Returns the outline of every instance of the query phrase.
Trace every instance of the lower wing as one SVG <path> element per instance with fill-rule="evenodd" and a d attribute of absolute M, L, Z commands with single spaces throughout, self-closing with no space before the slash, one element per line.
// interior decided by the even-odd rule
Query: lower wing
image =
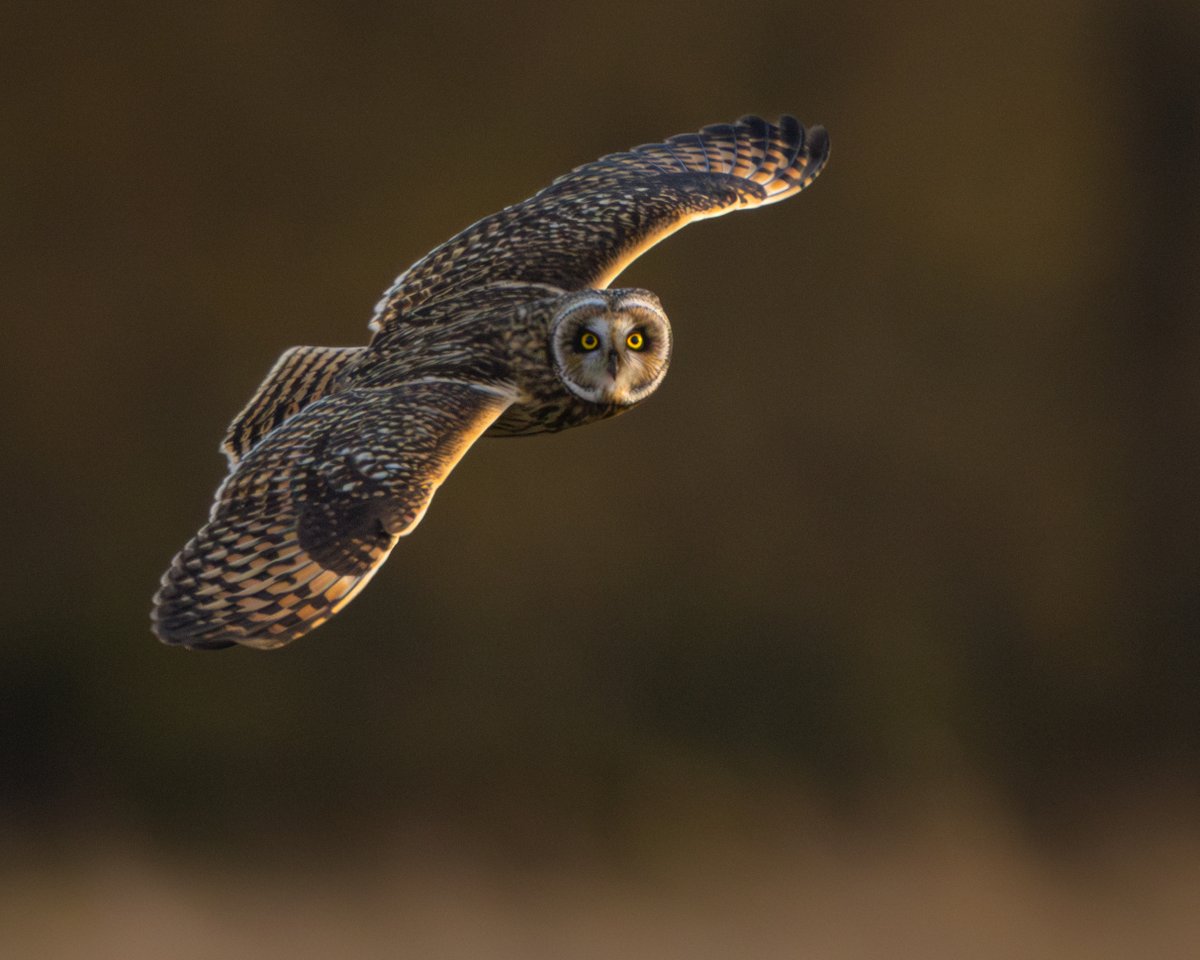
<path fill-rule="evenodd" d="M 377 571 L 398 540 L 418 524 L 439 485 L 478 436 L 508 408 L 512 398 L 492 389 L 452 380 L 426 380 L 383 388 L 351 389 L 317 400 L 261 439 L 237 465 L 218 492 L 208 521 L 173 560 L 154 599 L 153 628 L 163 642 L 198 649 L 214 649 L 240 644 L 262 648 L 278 647 L 320 626 L 354 598 Z"/>

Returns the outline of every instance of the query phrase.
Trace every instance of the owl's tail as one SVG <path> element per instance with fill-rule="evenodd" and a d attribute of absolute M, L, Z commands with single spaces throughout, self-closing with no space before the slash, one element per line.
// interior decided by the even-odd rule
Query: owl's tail
<path fill-rule="evenodd" d="M 250 400 L 229 426 L 221 447 L 231 466 L 235 466 L 261 439 L 288 419 L 337 388 L 339 376 L 350 366 L 368 353 L 367 347 L 296 346 L 286 350 L 269 372 Z"/>

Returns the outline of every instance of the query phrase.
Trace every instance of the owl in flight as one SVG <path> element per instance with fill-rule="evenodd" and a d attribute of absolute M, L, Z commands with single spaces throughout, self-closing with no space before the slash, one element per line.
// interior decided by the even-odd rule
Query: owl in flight
<path fill-rule="evenodd" d="M 438 247 L 400 275 L 376 307 L 370 344 L 359 347 L 298 346 L 285 351 L 223 439 L 230 472 L 216 493 L 208 521 L 174 559 L 154 599 L 153 628 L 162 641 L 195 649 L 218 649 L 238 644 L 265 649 L 279 647 L 319 626 L 345 606 L 369 581 L 397 543 L 419 523 L 436 490 L 476 438 L 552 432 L 621 414 L 649 396 L 664 379 L 671 355 L 671 327 L 656 295 L 641 289 L 608 289 L 609 283 L 643 251 L 694 220 L 781 201 L 800 192 L 820 174 L 830 152 L 826 131 L 784 115 L 776 125 L 752 116 L 601 158 L 564 175 L 528 199 L 481 220 Z"/>

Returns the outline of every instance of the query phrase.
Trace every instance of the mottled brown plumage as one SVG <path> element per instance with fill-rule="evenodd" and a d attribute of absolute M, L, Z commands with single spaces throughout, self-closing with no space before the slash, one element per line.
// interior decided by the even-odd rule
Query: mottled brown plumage
<path fill-rule="evenodd" d="M 805 188 L 820 172 L 828 157 L 828 137 L 820 126 L 806 132 L 794 117 L 783 116 L 777 126 L 751 115 L 733 124 L 711 125 L 697 134 L 678 135 L 662 143 L 643 145 L 576 168 L 530 198 L 479 221 L 440 246 L 400 275 L 377 306 L 371 328 L 379 329 L 402 318 L 407 309 L 450 292 L 498 279 L 547 283 L 566 290 L 606 287 L 638 254 L 694 220 L 783 200 Z"/>
<path fill-rule="evenodd" d="M 670 363 L 671 331 L 658 299 L 648 291 L 603 289 L 638 254 L 692 220 L 782 200 L 807 186 L 822 171 L 829 142 L 819 126 L 807 132 L 790 116 L 775 125 L 750 117 L 610 156 L 576 169 L 534 196 L 470 226 L 403 273 L 381 301 L 371 325 L 375 334 L 367 347 L 296 347 L 286 351 L 228 431 L 223 446 L 232 472 L 217 492 L 209 520 L 174 559 L 155 598 L 152 621 L 163 641 L 204 650 L 240 644 L 271 649 L 299 637 L 334 615 L 370 580 L 399 538 L 416 526 L 441 482 L 477 437 L 554 431 L 619 414 L 640 402 L 659 386 Z"/>

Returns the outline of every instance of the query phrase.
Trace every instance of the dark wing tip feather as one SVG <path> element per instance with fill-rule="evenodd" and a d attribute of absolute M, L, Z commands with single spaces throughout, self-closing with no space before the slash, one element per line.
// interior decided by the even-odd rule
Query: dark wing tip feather
<path fill-rule="evenodd" d="M 715 145 L 730 158 L 723 171 L 741 180 L 750 181 L 761 189 L 761 202 L 772 203 L 792 195 L 810 184 L 821 171 L 828 157 L 829 141 L 825 129 L 819 125 L 806 129 L 794 116 L 784 114 L 773 124 L 756 115 L 745 115 L 733 124 L 722 124 L 705 127 L 701 134 L 711 145 Z"/>
<path fill-rule="evenodd" d="M 784 114 L 779 118 L 778 125 L 784 141 L 796 148 L 803 147 L 804 143 L 804 128 L 795 117 L 789 114 Z"/>
<path fill-rule="evenodd" d="M 180 580 L 188 578 L 182 562 L 185 550 L 174 562 L 162 579 L 159 590 L 155 594 L 150 616 L 152 631 L 161 642 L 167 645 L 196 650 L 212 650 L 227 649 L 237 645 L 236 640 L 213 634 L 204 617 L 195 610 L 197 600 L 181 585 Z"/>
<path fill-rule="evenodd" d="M 806 145 L 810 158 L 810 163 L 814 168 L 814 172 L 819 172 L 828 160 L 830 149 L 830 144 L 827 131 L 823 126 L 817 125 L 807 129 Z"/>
<path fill-rule="evenodd" d="M 166 645 L 192 650 L 208 651 L 228 649 L 239 645 L 235 640 L 211 638 L 200 635 L 195 635 L 181 626 L 160 620 L 155 609 L 151 611 L 152 630 L 159 641 Z"/>

